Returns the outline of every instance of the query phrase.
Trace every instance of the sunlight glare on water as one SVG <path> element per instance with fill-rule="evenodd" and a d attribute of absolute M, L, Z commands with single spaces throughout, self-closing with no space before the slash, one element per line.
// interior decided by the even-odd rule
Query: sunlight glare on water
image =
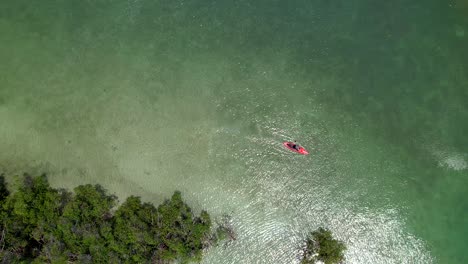
<path fill-rule="evenodd" d="M 99 183 L 123 200 L 130 195 L 140 195 L 143 200 L 158 203 L 179 189 L 194 210 L 206 209 L 217 222 L 226 213 L 237 234 L 237 240 L 207 251 L 203 263 L 210 264 L 298 263 L 305 236 L 318 227 L 328 227 L 347 247 L 345 263 L 466 263 L 466 206 L 468 125 L 467 94 L 467 38 L 460 33 L 468 24 L 462 9 L 453 9 L 434 1 L 401 1 L 376 3 L 372 1 L 214 1 L 161 1 L 135 0 L 58 2 L 47 0 L 34 2 L 19 0 L 0 3 L 0 98 L 0 170 L 8 175 L 46 172 L 53 186 L 71 188 L 80 184 Z M 282 142 L 296 140 L 311 153 L 307 156 L 298 155 L 284 148 Z"/>

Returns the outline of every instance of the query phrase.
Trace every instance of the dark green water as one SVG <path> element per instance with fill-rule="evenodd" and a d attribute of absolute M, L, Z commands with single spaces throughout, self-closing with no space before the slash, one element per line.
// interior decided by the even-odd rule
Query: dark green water
<path fill-rule="evenodd" d="M 182 190 L 193 204 L 218 214 L 231 211 L 240 239 L 231 246 L 208 253 L 205 263 L 289 263 L 297 261 L 297 246 L 308 231 L 322 225 L 329 226 L 348 246 L 347 258 L 349 263 L 468 263 L 468 136 L 468 1 L 396 1 L 163 1 L 135 0 L 57 1 L 47 0 L 34 2 L 21 0 L 0 2 L 0 169 L 15 173 L 26 168 L 35 171 L 47 171 L 54 185 L 67 186 L 91 182 L 101 183 L 122 197 L 132 192 L 150 200 L 159 200 L 176 189 Z M 286 139 L 296 139 L 313 153 L 305 158 L 292 155 L 280 146 Z"/>

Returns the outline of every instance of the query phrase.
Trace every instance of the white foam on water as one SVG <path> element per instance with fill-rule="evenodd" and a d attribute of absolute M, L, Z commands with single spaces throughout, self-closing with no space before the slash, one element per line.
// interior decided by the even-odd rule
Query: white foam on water
<path fill-rule="evenodd" d="M 444 167 L 458 171 L 460 171 L 468 169 L 468 162 L 466 158 L 466 155 L 464 155 L 457 153 L 451 153 L 453 154 L 449 154 L 444 158 L 439 161 L 439 166 Z"/>
<path fill-rule="evenodd" d="M 433 146 L 427 147 L 432 154 L 436 160 L 438 166 L 457 171 L 462 171 L 468 169 L 468 153 L 461 153 L 453 150 L 447 147 L 441 146 L 431 145 Z"/>

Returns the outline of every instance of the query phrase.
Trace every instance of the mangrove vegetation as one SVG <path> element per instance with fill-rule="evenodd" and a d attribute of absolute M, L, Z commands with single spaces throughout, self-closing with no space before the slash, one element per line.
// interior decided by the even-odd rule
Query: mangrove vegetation
<path fill-rule="evenodd" d="M 218 232 L 211 233 L 212 220 L 205 210 L 197 216 L 183 200 L 180 192 L 176 191 L 172 196 L 157 207 L 150 203 L 142 202 L 139 197 L 131 196 L 118 206 L 117 196 L 108 194 L 106 190 L 98 185 L 82 185 L 75 188 L 73 192 L 62 189 L 55 189 L 50 186 L 45 175 L 34 177 L 26 175 L 22 178 L 18 187 L 14 190 L 8 189 L 2 174 L 0 180 L 0 263 L 177 263 L 200 262 L 203 250 L 215 242 Z"/>
<path fill-rule="evenodd" d="M 320 228 L 310 233 L 306 240 L 305 247 L 303 253 L 301 264 L 312 264 L 320 262 L 327 264 L 336 264 L 344 262 L 344 252 L 346 249 L 344 243 L 333 238 L 331 231 L 323 228 Z"/>

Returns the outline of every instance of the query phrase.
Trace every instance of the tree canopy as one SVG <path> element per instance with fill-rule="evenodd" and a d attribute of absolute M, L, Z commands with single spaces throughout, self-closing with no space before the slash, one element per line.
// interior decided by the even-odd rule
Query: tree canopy
<path fill-rule="evenodd" d="M 326 264 L 332 264 L 341 263 L 344 259 L 344 252 L 346 249 L 344 243 L 333 238 L 330 230 L 326 229 L 320 227 L 318 230 L 311 232 L 306 241 L 306 245 L 302 259 L 301 264 L 312 264 L 321 261 Z"/>
<path fill-rule="evenodd" d="M 73 193 L 66 190 L 51 188 L 45 175 L 34 177 L 25 175 L 18 189 L 10 193 L 6 187 L 3 175 L 0 175 L 0 259 L 7 263 L 29 262 L 34 263 L 65 263 L 69 262 L 86 263 L 171 263 L 175 262 L 184 263 L 201 260 L 202 252 L 208 245 L 208 240 L 213 238 L 211 232 L 211 220 L 207 211 L 202 211 L 199 216 L 195 215 L 190 208 L 182 199 L 181 193 L 177 191 L 162 204 L 157 207 L 150 203 L 142 203 L 140 197 L 130 196 L 116 209 L 117 197 L 109 194 L 99 185 L 82 185 L 75 188 Z"/>

